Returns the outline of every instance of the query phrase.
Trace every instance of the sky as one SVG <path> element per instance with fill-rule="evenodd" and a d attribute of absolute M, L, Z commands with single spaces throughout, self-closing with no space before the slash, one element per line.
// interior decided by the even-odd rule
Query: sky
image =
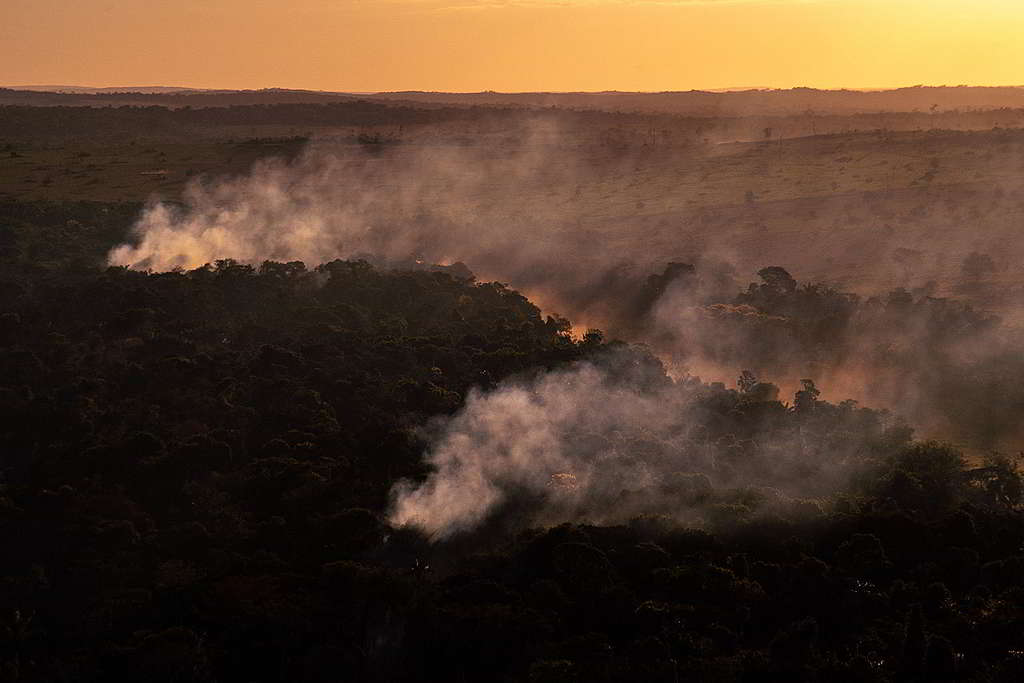
<path fill-rule="evenodd" d="M 886 88 L 920 84 L 1024 85 L 1024 0 L 0 0 L 0 85 L 159 85 L 240 89 L 278 87 L 361 92 L 406 90 L 513 91 L 679 90 L 752 87 Z"/>

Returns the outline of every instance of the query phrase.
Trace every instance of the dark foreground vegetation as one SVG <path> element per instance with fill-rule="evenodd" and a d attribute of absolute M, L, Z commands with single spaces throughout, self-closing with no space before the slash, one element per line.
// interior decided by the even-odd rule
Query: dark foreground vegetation
<path fill-rule="evenodd" d="M 576 523 L 529 530 L 500 518 L 473 533 L 432 544 L 412 529 L 390 529 L 385 517 L 393 482 L 427 476 L 422 459 L 430 416 L 457 413 L 470 389 L 575 364 L 643 368 L 637 393 L 672 384 L 645 349 L 605 342 L 598 332 L 573 340 L 566 320 L 543 316 L 524 297 L 502 285 L 475 283 L 463 268 L 380 272 L 364 262 L 335 261 L 310 270 L 300 263 L 265 263 L 257 268 L 226 260 L 189 272 L 152 274 L 63 263 L 35 270 L 12 258 L 0 278 L 0 450 L 0 679 L 7 681 L 101 681 L 452 680 L 565 681 L 930 680 L 1017 681 L 1024 672 L 1021 479 L 1013 462 L 997 455 L 970 462 L 949 445 L 913 441 L 910 430 L 886 413 L 821 401 L 813 382 L 784 404 L 775 388 L 746 372 L 735 391 L 720 385 L 692 387 L 701 418 L 669 441 L 656 435 L 626 434 L 636 465 L 676 458 L 680 471 L 651 485 L 695 514 L 692 524 L 652 513 L 604 526 Z M 810 476 L 839 459 L 851 475 L 840 488 L 803 500 L 731 474 L 759 463 L 767 473 L 792 459 L 750 439 L 768 433 L 786 435 L 815 460 L 792 460 Z"/>

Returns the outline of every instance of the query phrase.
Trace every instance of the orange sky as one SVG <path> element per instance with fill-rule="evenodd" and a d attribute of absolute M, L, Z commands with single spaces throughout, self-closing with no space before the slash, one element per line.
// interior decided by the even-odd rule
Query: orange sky
<path fill-rule="evenodd" d="M 165 85 L 235 88 L 286 87 L 354 91 L 401 90 L 676 90 L 751 86 L 888 87 L 917 84 L 1024 85 L 1024 0 L 0 0 L 0 84 Z"/>

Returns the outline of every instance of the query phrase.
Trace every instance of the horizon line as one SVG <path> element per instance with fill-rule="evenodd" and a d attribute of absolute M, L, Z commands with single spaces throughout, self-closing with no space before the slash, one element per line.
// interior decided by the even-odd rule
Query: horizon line
<path fill-rule="evenodd" d="M 590 95 L 613 94 L 643 94 L 647 95 L 693 93 L 728 93 L 809 90 L 824 92 L 888 92 L 902 90 L 919 89 L 1017 89 L 1024 88 L 1024 84 L 986 84 L 964 83 L 955 85 L 918 83 L 906 85 L 882 87 L 857 87 L 845 86 L 823 87 L 803 85 L 781 86 L 739 86 L 708 88 L 641 90 L 605 89 L 597 90 L 441 90 L 419 89 L 369 90 L 334 90 L 273 85 L 255 88 L 203 87 L 176 85 L 105 85 L 57 84 L 31 84 L 1 84 L 0 88 L 15 90 L 34 90 L 59 93 L 64 89 L 121 92 L 125 93 L 146 90 L 166 90 L 182 92 L 249 92 L 284 91 L 364 96 L 405 94 L 412 93 L 452 95 L 555 95 L 569 94 Z"/>

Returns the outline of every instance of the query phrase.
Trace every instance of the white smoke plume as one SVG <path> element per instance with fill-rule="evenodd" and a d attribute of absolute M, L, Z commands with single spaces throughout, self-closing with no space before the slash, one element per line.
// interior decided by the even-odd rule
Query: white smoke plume
<path fill-rule="evenodd" d="M 440 538 L 476 525 L 512 491 L 526 490 L 541 496 L 558 498 L 562 506 L 571 502 L 580 504 L 613 478 L 624 487 L 649 485 L 652 475 L 642 467 L 626 467 L 608 451 L 591 452 L 583 442 L 570 440 L 573 434 L 605 437 L 612 431 L 641 424 L 648 428 L 660 427 L 667 416 L 658 393 L 644 393 L 610 382 L 606 374 L 588 363 L 573 370 L 543 375 L 531 384 L 509 384 L 492 393 L 472 392 L 464 407 L 426 457 L 436 471 L 419 489 L 405 482 L 397 488 L 392 522 L 399 526 L 413 524 Z"/>
<path fill-rule="evenodd" d="M 507 263 L 503 277 L 528 263 L 552 262 L 550 245 L 571 249 L 584 242 L 562 231 L 565 209 L 559 202 L 544 203 L 545 196 L 574 186 L 574 175 L 581 171 L 573 164 L 548 165 L 547 160 L 559 153 L 557 138 L 551 143 L 546 126 L 538 124 L 523 131 L 514 145 L 467 149 L 452 145 L 426 144 L 394 150 L 322 142 L 313 144 L 295 160 L 270 159 L 258 162 L 246 176 L 191 183 L 180 204 L 156 203 L 149 207 L 134 228 L 134 242 L 114 248 L 108 259 L 111 264 L 161 271 L 176 268 L 193 268 L 224 257 L 251 263 L 300 260 L 312 265 L 335 259 L 371 255 L 377 258 L 403 260 L 422 256 L 438 263 L 452 259 L 473 260 L 480 269 Z"/>
<path fill-rule="evenodd" d="M 620 350 L 603 358 L 525 380 L 509 380 L 490 392 L 473 392 L 458 415 L 443 421 L 425 460 L 433 470 L 422 483 L 402 482 L 394 487 L 389 521 L 396 526 L 414 525 L 436 541 L 474 529 L 505 508 L 515 522 L 526 525 L 578 520 L 603 523 L 622 522 L 640 515 L 660 515 L 695 524 L 712 524 L 769 509 L 779 514 L 818 506 L 808 499 L 830 495 L 843 488 L 871 456 L 873 446 L 895 422 L 890 416 L 850 406 L 821 408 L 815 415 L 788 410 L 769 400 L 774 392 L 770 384 L 744 394 L 724 387 L 669 379 L 660 364 L 644 351 Z"/>

